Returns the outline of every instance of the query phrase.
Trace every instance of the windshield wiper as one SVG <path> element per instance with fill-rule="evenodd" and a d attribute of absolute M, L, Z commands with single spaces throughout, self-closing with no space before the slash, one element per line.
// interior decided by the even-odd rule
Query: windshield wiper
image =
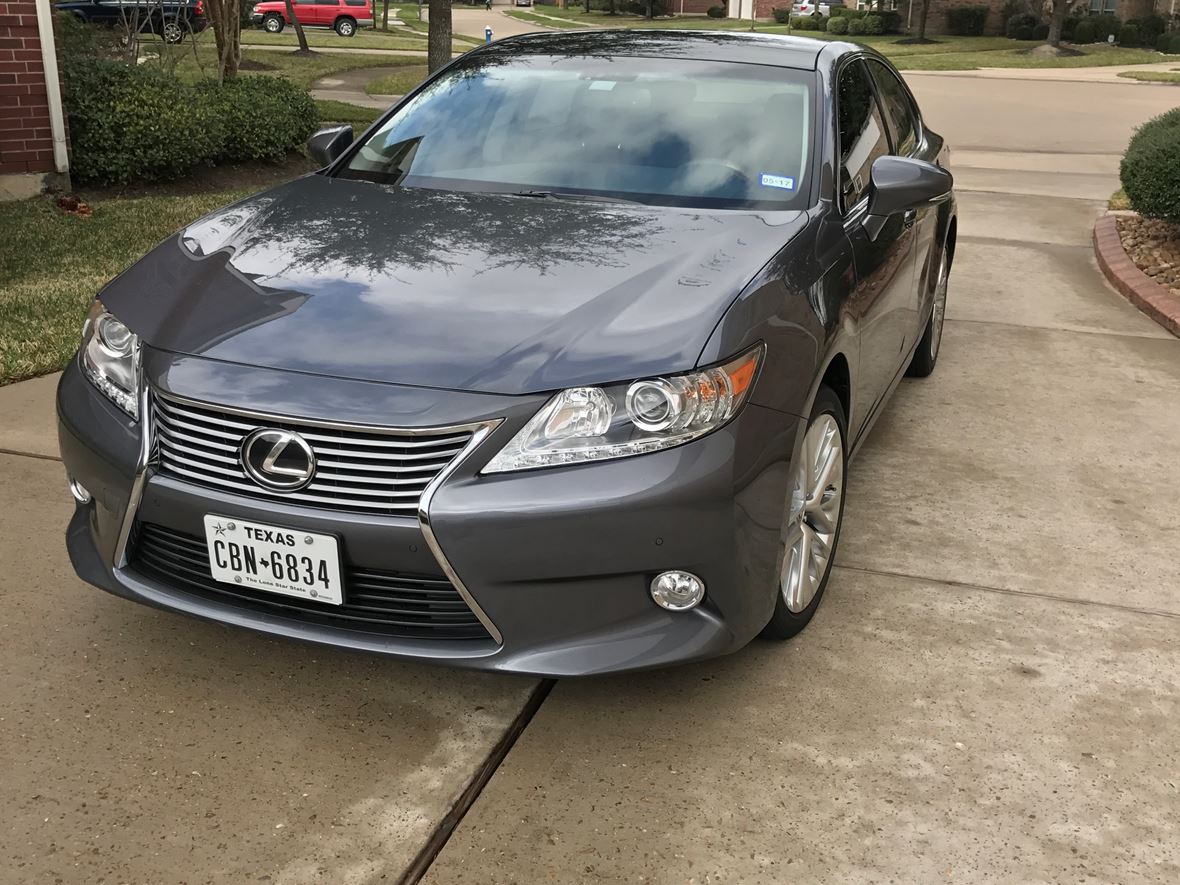
<path fill-rule="evenodd" d="M 639 201 L 606 195 L 586 194 L 545 190 L 524 190 L 510 193 L 514 196 L 547 199 L 612 203 L 635 205 L 648 205 Z"/>

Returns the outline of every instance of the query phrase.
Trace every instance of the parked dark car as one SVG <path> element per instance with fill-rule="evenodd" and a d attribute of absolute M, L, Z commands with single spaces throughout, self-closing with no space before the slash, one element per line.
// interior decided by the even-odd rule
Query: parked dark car
<path fill-rule="evenodd" d="M 294 0 L 292 8 L 299 23 L 304 27 L 318 27 L 334 29 L 338 35 L 345 37 L 354 36 L 358 27 L 373 27 L 372 8 L 367 0 Z M 286 25 L 291 23 L 284 0 L 267 0 L 253 5 L 252 22 L 270 33 L 280 33 Z"/>
<path fill-rule="evenodd" d="M 56 11 L 72 13 L 89 23 L 111 27 L 126 28 L 133 32 L 154 33 L 162 37 L 167 43 L 179 43 L 189 34 L 200 33 L 207 25 L 202 0 L 65 0 L 54 4 Z"/>
<path fill-rule="evenodd" d="M 630 30 L 548 34 L 507 39 L 462 55 L 408 96 L 356 141 L 347 127 L 319 132 L 308 145 L 324 169 L 217 211 L 168 239 L 100 291 L 58 392 L 61 451 L 77 506 L 68 530 L 68 551 L 81 578 L 122 597 L 222 622 L 340 647 L 504 671 L 568 676 L 664 665 L 732 652 L 760 634 L 782 640 L 804 628 L 820 605 L 840 537 L 849 461 L 903 375 L 927 376 L 937 361 L 957 224 L 947 146 L 924 122 L 909 89 L 885 59 L 861 45 L 765 35 Z"/>

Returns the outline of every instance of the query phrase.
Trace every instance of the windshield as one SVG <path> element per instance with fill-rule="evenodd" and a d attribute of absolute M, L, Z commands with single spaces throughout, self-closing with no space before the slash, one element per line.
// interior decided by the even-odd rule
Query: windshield
<path fill-rule="evenodd" d="M 633 57 L 475 56 L 424 89 L 364 141 L 339 175 L 384 183 L 460 191 L 493 191 L 559 198 L 593 197 L 632 200 L 650 204 L 712 208 L 800 208 L 806 206 L 810 158 L 813 73 L 758 65 Z"/>

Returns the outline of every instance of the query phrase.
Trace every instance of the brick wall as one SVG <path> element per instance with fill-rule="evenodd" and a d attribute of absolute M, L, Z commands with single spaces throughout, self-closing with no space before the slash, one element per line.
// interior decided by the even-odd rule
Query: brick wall
<path fill-rule="evenodd" d="M 0 174 L 52 172 L 54 168 L 50 123 L 36 14 L 35 0 L 0 0 Z"/>

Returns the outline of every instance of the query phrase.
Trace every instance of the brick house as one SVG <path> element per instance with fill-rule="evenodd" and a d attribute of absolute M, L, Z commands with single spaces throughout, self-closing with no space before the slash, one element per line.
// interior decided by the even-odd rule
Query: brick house
<path fill-rule="evenodd" d="M 48 185 L 68 185 L 68 157 L 51 12 L 49 0 L 0 0 L 0 199 L 18 199 L 38 194 Z"/>

